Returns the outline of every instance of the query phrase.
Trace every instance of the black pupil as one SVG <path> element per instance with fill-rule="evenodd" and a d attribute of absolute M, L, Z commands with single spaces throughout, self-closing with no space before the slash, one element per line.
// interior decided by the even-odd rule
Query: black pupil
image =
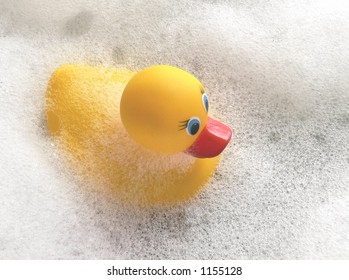
<path fill-rule="evenodd" d="M 191 125 L 190 129 L 190 133 L 193 135 L 197 133 L 199 129 L 199 123 L 193 123 L 195 124 Z"/>

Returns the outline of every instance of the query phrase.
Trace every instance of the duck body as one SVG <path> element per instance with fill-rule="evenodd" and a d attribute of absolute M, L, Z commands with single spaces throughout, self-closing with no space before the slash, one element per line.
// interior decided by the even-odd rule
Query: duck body
<path fill-rule="evenodd" d="M 162 153 L 139 143 L 129 136 L 135 131 L 135 127 L 130 128 L 131 133 L 125 129 L 124 123 L 130 122 L 127 112 L 122 114 L 123 122 L 120 117 L 120 105 L 122 94 L 132 78 L 137 74 L 133 71 L 122 69 L 104 69 L 86 66 L 72 65 L 65 65 L 56 69 L 50 79 L 46 94 L 46 114 L 48 130 L 65 155 L 70 167 L 95 185 L 107 187 L 113 193 L 123 202 L 144 205 L 171 204 L 189 199 L 200 190 L 212 174 L 219 160 L 218 156 L 207 158 L 196 158 L 187 153 L 180 152 L 170 153 Z M 135 108 L 139 106 L 139 102 L 134 108 L 130 108 L 130 116 L 136 118 Z M 147 133 L 146 129 L 142 133 Z"/>

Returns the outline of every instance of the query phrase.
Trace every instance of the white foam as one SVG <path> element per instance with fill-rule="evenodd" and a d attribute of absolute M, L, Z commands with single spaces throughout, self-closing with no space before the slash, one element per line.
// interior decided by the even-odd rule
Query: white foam
<path fill-rule="evenodd" d="M 260 1 L 179 1 L 160 4 L 156 1 L 62 1 L 56 2 L 3 0 L 0 4 L 0 159 L 0 258 L 291 258 L 349 258 L 348 216 L 349 126 L 349 7 L 346 1 Z M 235 133 L 212 180 L 198 197 L 188 203 L 168 209 L 138 210 L 126 209 L 92 188 L 85 187 L 79 178 L 69 174 L 46 131 L 44 119 L 44 94 L 48 78 L 56 67 L 66 63 L 78 63 L 139 69 L 154 64 L 172 64 L 195 74 L 209 91 L 211 114 L 230 125 Z"/>

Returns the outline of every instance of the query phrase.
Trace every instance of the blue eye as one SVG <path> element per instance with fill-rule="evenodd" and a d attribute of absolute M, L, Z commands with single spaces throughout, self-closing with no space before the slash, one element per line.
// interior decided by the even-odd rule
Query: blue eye
<path fill-rule="evenodd" d="M 208 98 L 205 92 L 203 92 L 202 95 L 202 99 L 203 105 L 205 109 L 206 112 L 208 112 L 209 105 L 208 104 Z"/>
<path fill-rule="evenodd" d="M 199 118 L 195 117 L 193 117 L 188 121 L 186 129 L 188 135 L 192 136 L 196 134 L 199 130 L 200 126 L 200 122 Z"/>

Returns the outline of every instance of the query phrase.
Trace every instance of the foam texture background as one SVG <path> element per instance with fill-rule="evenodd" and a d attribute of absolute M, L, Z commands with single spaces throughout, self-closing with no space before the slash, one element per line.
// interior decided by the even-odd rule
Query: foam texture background
<path fill-rule="evenodd" d="M 242 259 L 349 259 L 349 5 L 346 0 L 251 1 L 186 1 L 88 1 L 0 0 L 0 259 L 181 259 L 237 258 Z M 208 90 L 212 114 L 232 127 L 235 133 L 231 143 L 224 152 L 218 169 L 205 189 L 194 199 L 187 203 L 166 209 L 137 210 L 125 208 L 95 189 L 85 185 L 75 176 L 67 171 L 46 130 L 44 116 L 44 95 L 48 79 L 55 68 L 64 63 L 74 63 L 140 69 L 153 64 L 172 64 L 195 74 Z"/>

